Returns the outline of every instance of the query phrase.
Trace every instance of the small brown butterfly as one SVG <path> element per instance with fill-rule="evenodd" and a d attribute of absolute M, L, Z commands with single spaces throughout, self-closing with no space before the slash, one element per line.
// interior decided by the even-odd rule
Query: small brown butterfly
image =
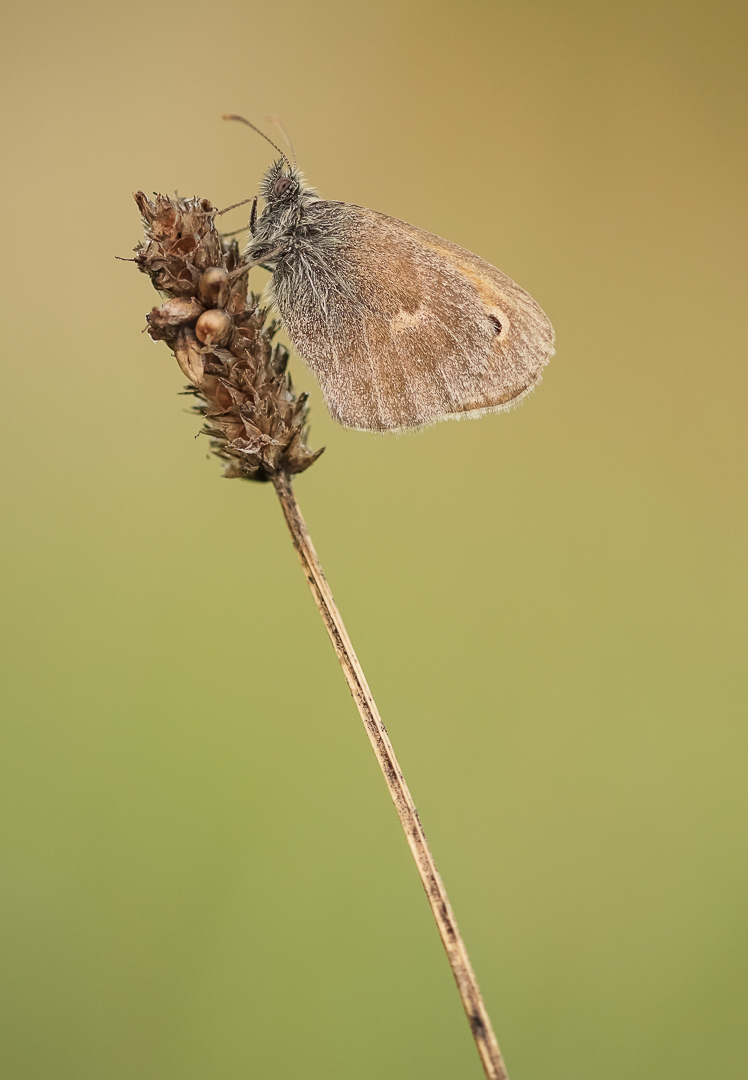
<path fill-rule="evenodd" d="M 259 192 L 266 202 L 259 220 L 253 207 L 246 258 L 272 269 L 271 296 L 293 345 L 318 379 L 332 417 L 343 425 L 366 430 L 393 431 L 510 408 L 535 386 L 553 352 L 553 327 L 537 303 L 507 276 L 471 252 L 409 224 L 359 206 L 321 199 L 281 150 L 281 158 L 267 170 Z"/>

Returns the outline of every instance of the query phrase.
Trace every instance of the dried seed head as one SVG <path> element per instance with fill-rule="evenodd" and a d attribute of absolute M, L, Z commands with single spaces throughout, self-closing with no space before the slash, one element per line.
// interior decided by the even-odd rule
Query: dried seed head
<path fill-rule="evenodd" d="M 212 309 L 202 313 L 198 319 L 195 328 L 195 333 L 198 339 L 206 346 L 222 344 L 228 336 L 232 328 L 232 320 L 226 312 L 219 309 Z"/>
<path fill-rule="evenodd" d="M 323 451 L 311 452 L 306 445 L 306 394 L 295 397 L 286 369 L 288 354 L 284 346 L 272 343 L 278 324 L 270 322 L 256 295 L 247 292 L 248 273 L 241 273 L 238 244 L 224 241 L 215 228 L 216 210 L 207 199 L 171 199 L 158 194 L 153 202 L 140 192 L 134 195 L 145 225 L 145 242 L 137 246 L 135 262 L 167 300 L 148 315 L 148 332 L 153 339 L 166 341 L 190 384 L 187 390 L 197 398 L 196 411 L 206 419 L 203 432 L 209 436 L 213 451 L 227 462 L 224 475 L 265 481 L 281 473 L 298 473 L 309 467 Z"/>

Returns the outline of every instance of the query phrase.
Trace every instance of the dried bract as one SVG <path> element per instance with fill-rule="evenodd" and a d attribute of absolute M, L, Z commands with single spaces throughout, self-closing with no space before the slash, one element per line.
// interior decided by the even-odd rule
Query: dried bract
<path fill-rule="evenodd" d="M 189 383 L 187 390 L 197 398 L 196 411 L 205 418 L 204 433 L 209 436 L 214 453 L 226 461 L 224 476 L 266 481 L 281 473 L 292 474 L 308 469 L 322 451 L 311 452 L 306 445 L 307 394 L 295 396 L 287 370 L 288 351 L 273 341 L 278 325 L 269 320 L 256 295 L 248 292 L 248 271 L 242 272 L 237 242 L 226 242 L 215 228 L 216 209 L 206 199 L 173 199 L 158 194 L 152 202 L 140 191 L 134 196 L 145 225 L 145 242 L 137 245 L 135 262 L 166 300 L 147 316 L 149 336 L 167 342 Z"/>

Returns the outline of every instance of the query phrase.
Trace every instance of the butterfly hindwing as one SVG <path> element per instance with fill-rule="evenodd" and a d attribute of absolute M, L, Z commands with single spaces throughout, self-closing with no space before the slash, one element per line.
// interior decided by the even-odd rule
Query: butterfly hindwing
<path fill-rule="evenodd" d="M 354 205 L 319 200 L 306 209 L 305 225 L 316 232 L 314 245 L 298 257 L 279 264 L 273 279 L 275 302 L 296 349 L 318 378 L 332 416 L 344 425 L 371 430 L 393 430 L 424 425 L 440 419 L 508 408 L 533 387 L 554 350 L 551 323 L 532 298 L 503 273 L 468 251 L 406 223 Z"/>

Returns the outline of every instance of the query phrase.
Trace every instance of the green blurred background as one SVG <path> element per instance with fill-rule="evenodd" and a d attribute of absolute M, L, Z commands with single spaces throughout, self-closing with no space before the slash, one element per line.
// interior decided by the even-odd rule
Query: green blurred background
<path fill-rule="evenodd" d="M 406 772 L 476 968 L 513 1080 L 746 1076 L 746 516 L 745 5 L 734 2 L 451 2 L 150 4 L 129 0 L 120 5 L 38 3 L 6 10 L 2 44 L 5 236 L 3 713 L 2 1075 L 25 1080 L 479 1079 L 481 1072 L 443 954 L 395 815 L 269 488 L 224 481 L 179 393 L 183 380 L 167 350 L 140 333 L 156 294 L 125 257 L 142 234 L 132 191 L 178 191 L 224 205 L 252 194 L 272 154 L 262 141 L 220 114 L 282 115 L 303 168 L 322 193 L 404 218 L 481 254 L 529 289 L 557 325 L 557 353 L 538 392 L 516 412 L 389 439 L 336 428 L 297 359 L 293 377 L 312 392 L 312 444 L 328 451 L 296 487 L 314 539 Z"/>

